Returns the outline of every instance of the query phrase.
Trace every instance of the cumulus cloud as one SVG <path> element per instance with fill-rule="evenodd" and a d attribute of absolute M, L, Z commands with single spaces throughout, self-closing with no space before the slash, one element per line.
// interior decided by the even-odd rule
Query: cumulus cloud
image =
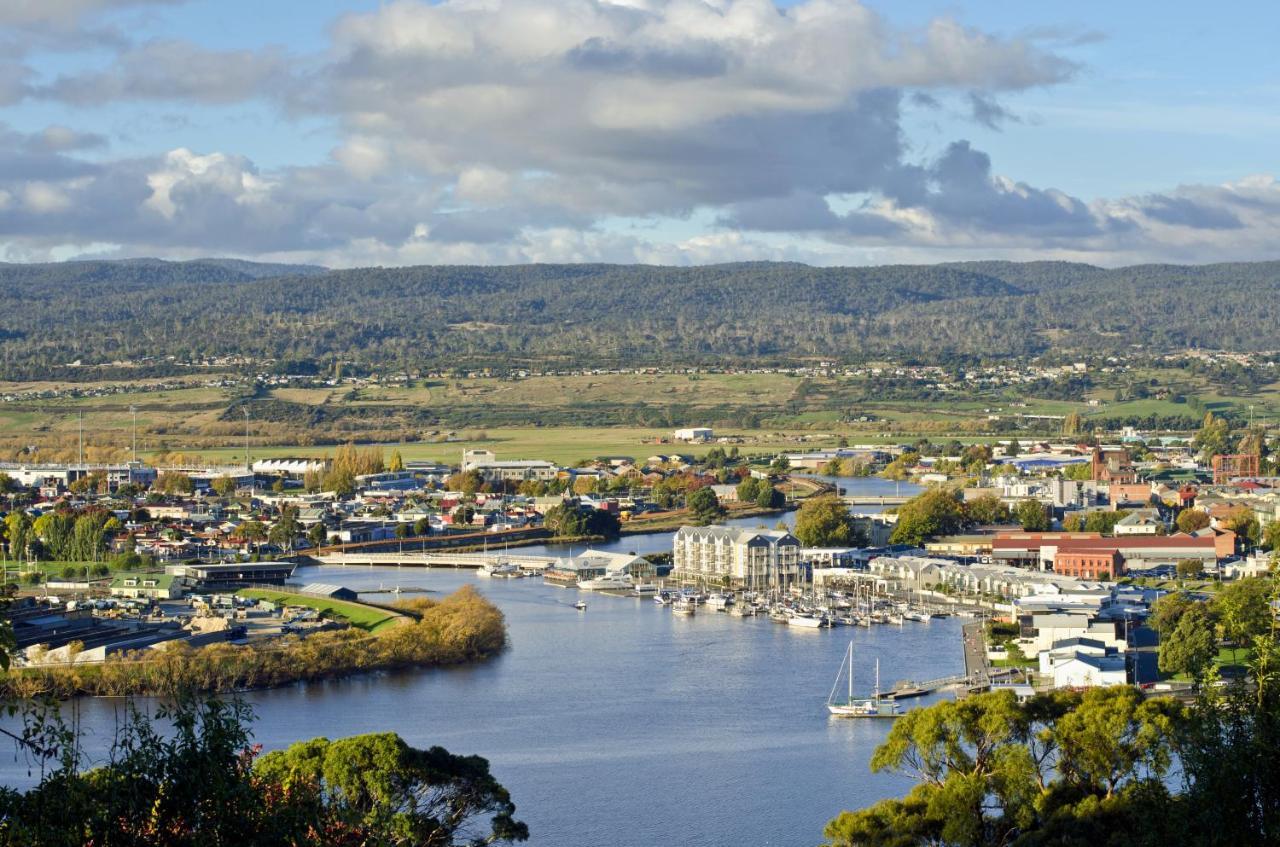
<path fill-rule="evenodd" d="M 214 252 L 345 264 L 432 261 L 711 261 L 749 258 L 950 257 L 967 250 L 1108 258 L 1159 257 L 1167 248 L 1210 257 L 1241 249 L 1263 251 L 1280 218 L 1280 190 L 1265 178 L 1218 186 L 1186 186 L 1136 197 L 1085 202 L 1065 191 L 1004 176 L 986 153 L 961 138 L 928 155 L 917 152 L 903 130 L 905 109 L 956 109 L 993 130 L 1017 118 L 1000 104 L 1010 94 L 1067 80 L 1077 67 L 1056 50 L 1094 35 L 1046 31 L 1002 38 L 942 17 L 914 30 L 898 29 L 856 0 L 808 0 L 781 10 L 771 0 L 398 0 L 333 22 L 328 49 L 314 56 L 291 55 L 279 48 L 214 50 L 181 40 L 116 41 L 106 62 L 47 79 L 21 64 L 0 76 L 0 103 L 42 98 L 77 105 L 122 101 L 193 105 L 267 101 L 284 116 L 329 122 L 341 138 L 327 162 L 264 170 L 239 151 L 186 147 L 123 159 L 105 158 L 103 137 L 61 126 L 26 135 L 0 130 L 0 230 L 11 251 L 48 249 L 59 244 L 118 244 L 122 251 L 182 255 Z M 111 35 L 111 11 L 157 5 L 167 0 L 46 0 L 0 6 L 0 45 L 24 32 Z"/>

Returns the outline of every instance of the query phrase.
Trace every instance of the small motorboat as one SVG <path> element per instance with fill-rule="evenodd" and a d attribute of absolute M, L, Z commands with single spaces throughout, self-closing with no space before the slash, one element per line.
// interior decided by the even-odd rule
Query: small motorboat
<path fill-rule="evenodd" d="M 587 608 L 587 604 L 584 600 L 579 600 L 574 604 L 574 608 L 580 611 L 585 611 Z"/>

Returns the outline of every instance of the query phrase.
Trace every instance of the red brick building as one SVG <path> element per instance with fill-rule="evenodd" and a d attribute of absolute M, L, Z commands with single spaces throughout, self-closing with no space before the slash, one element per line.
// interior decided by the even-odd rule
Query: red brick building
<path fill-rule="evenodd" d="M 1056 573 L 1088 580 L 1094 580 L 1102 578 L 1113 579 L 1124 574 L 1124 559 L 1118 549 L 1094 548 L 1090 546 L 1083 549 L 1076 549 L 1069 543 L 1059 547 L 1055 556 L 1053 568 Z"/>

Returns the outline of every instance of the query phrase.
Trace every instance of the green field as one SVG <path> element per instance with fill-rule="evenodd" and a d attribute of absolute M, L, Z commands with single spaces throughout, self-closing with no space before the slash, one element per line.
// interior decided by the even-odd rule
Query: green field
<path fill-rule="evenodd" d="M 275 387 L 252 394 L 251 386 L 224 388 L 195 383 L 159 391 L 130 390 L 90 397 L 18 398 L 0 405 L 0 458 L 29 462 L 33 445 L 41 461 L 74 461 L 79 451 L 80 413 L 84 414 L 85 454 L 91 461 L 127 459 L 131 452 L 135 406 L 141 453 L 176 452 L 230 461 L 242 460 L 243 419 L 233 404 L 248 396 L 252 444 L 257 455 L 321 455 L 344 441 L 390 444 L 405 441 L 405 458 L 454 462 L 462 449 L 485 447 L 505 458 L 545 458 L 562 464 L 608 454 L 643 456 L 661 452 L 702 453 L 708 447 L 653 443 L 681 426 L 705 425 L 746 439 L 739 449 L 749 453 L 833 446 L 842 435 L 853 443 L 903 443 L 919 437 L 973 441 L 995 438 L 992 420 L 1079 413 L 1085 421 L 1151 417 L 1199 419 L 1188 397 L 1205 409 L 1268 420 L 1280 416 L 1280 384 L 1266 385 L 1250 396 L 1231 396 L 1201 376 L 1172 369 L 1146 367 L 1123 374 L 1097 374 L 1097 384 L 1076 398 L 1052 399 L 1023 394 L 1018 386 L 932 390 L 928 385 L 884 391 L 862 377 L 761 374 L 606 374 L 502 379 L 489 377 L 420 379 L 407 382 Z M 66 383 L 0 383 L 0 395 L 72 388 Z M 1057 422 L 1041 420 L 1023 438 L 1057 434 Z M 118 390 L 122 382 L 82 384 L 78 390 Z"/>
<path fill-rule="evenodd" d="M 385 627 L 395 626 L 403 617 L 382 609 L 361 604 L 266 589 L 247 589 L 237 592 L 240 596 L 265 600 L 281 605 L 305 607 L 345 619 L 353 626 L 369 632 L 375 632 Z"/>
<path fill-rule="evenodd" d="M 387 456 L 393 450 L 398 450 L 405 461 L 418 460 L 458 464 L 464 449 L 491 449 L 502 459 L 542 459 L 562 464 L 609 455 L 631 456 L 640 461 L 654 454 L 678 454 L 700 456 L 714 447 L 729 449 L 732 445 L 669 443 L 654 443 L 657 438 L 670 435 L 670 431 L 634 428 L 530 427 L 526 428 L 494 428 L 472 433 L 460 433 L 461 439 L 445 442 L 419 442 L 383 445 Z M 825 434 L 803 431 L 733 430 L 724 434 L 741 436 L 745 441 L 737 446 L 742 454 L 763 454 L 835 447 L 839 437 L 834 429 Z M 254 446 L 251 453 L 257 458 L 283 456 L 318 456 L 332 453 L 335 447 Z M 243 460 L 243 449 L 229 448 L 195 451 L 211 461 L 223 462 Z M 894 437 L 851 433 L 846 436 L 851 443 L 898 443 Z"/>

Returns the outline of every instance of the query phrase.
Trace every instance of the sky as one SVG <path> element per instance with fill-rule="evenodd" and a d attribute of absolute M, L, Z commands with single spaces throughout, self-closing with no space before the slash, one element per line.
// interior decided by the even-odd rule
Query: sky
<path fill-rule="evenodd" d="M 770 260 L 846 265 L 1006 259 L 1063 259 L 1109 266 L 1151 262 L 1202 263 L 1280 258 L 1280 65 L 1274 45 L 1280 7 L 1270 3 L 1117 2 L 754 0 L 1 0 L 0 5 L 0 261 L 44 261 L 91 257 L 234 257 L 332 266 L 603 261 L 678 264 Z"/>

